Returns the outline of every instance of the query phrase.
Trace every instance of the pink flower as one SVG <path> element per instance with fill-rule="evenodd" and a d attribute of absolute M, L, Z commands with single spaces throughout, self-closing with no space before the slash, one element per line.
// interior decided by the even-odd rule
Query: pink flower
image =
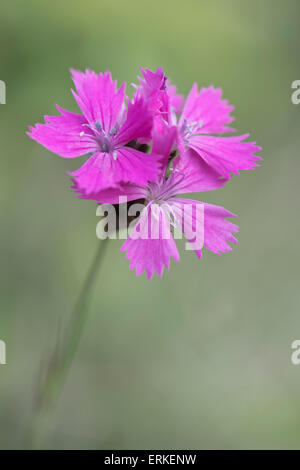
<path fill-rule="evenodd" d="M 215 170 L 224 178 L 229 179 L 232 173 L 238 174 L 240 170 L 251 169 L 259 165 L 255 162 L 262 159 L 254 153 L 262 149 L 253 142 L 243 142 L 250 135 L 248 134 L 232 137 L 218 137 L 207 134 L 221 134 L 236 131 L 227 126 L 235 119 L 229 115 L 233 111 L 233 106 L 229 105 L 227 101 L 222 99 L 222 91 L 211 86 L 207 88 L 202 88 L 199 93 L 196 82 L 192 88 L 186 100 L 183 111 L 180 117 L 177 125 L 178 131 L 178 148 L 181 153 L 186 149 L 192 150 L 192 154 L 198 155 L 199 159 L 204 161 Z M 176 120 L 172 124 L 176 124 Z"/>
<path fill-rule="evenodd" d="M 50 150 L 66 158 L 74 158 L 86 154 L 90 156 L 81 168 L 70 174 L 73 178 L 73 191 L 81 198 L 94 200 L 99 204 L 113 204 L 119 211 L 120 197 L 125 196 L 130 205 L 130 212 L 127 222 L 132 230 L 121 249 L 130 261 L 130 268 L 135 269 L 138 276 L 145 270 L 149 279 L 156 273 L 161 276 L 165 267 L 169 268 L 171 258 L 180 261 L 175 241 L 181 230 L 188 243 L 185 248 L 194 250 L 197 256 L 201 259 L 203 247 L 217 254 L 228 252 L 233 248 L 228 244 L 237 242 L 233 234 L 238 231 L 238 227 L 226 219 L 236 216 L 222 207 L 182 197 L 184 193 L 203 192 L 220 188 L 235 173 L 241 170 L 254 168 L 261 158 L 255 154 L 260 148 L 256 143 L 245 141 L 249 134 L 226 137 L 215 135 L 233 132 L 231 127 L 233 106 L 223 99 L 221 90 L 213 87 L 198 89 L 195 83 L 185 102 L 174 86 L 170 84 L 162 68 L 158 67 L 155 72 L 143 68 L 132 101 L 125 97 L 125 83 L 118 89 L 109 72 L 98 75 L 89 69 L 84 73 L 72 70 L 72 75 L 76 90 L 73 94 L 82 114 L 77 114 L 58 108 L 60 116 L 45 116 L 45 123 L 30 128 L 29 136 Z"/>
<path fill-rule="evenodd" d="M 253 142 L 244 142 L 249 134 L 231 137 L 221 137 L 208 134 L 222 134 L 236 131 L 228 125 L 235 119 L 230 115 L 234 108 L 226 100 L 222 99 L 222 91 L 213 87 L 203 88 L 198 92 L 197 83 L 194 84 L 186 100 L 181 116 L 177 118 L 183 104 L 183 97 L 176 94 L 176 87 L 169 84 L 168 79 L 160 66 L 155 73 L 147 69 L 140 69 L 143 77 L 140 81 L 140 86 L 136 87 L 137 96 L 142 96 L 147 99 L 153 112 L 155 121 L 162 120 L 170 126 L 177 126 L 177 143 L 173 149 L 183 155 L 186 149 L 193 150 L 189 154 L 195 153 L 210 166 L 216 170 L 220 176 L 229 179 L 233 173 L 239 174 L 239 170 L 251 169 L 258 166 L 256 162 L 262 159 L 254 153 L 262 149 Z"/>
<path fill-rule="evenodd" d="M 87 194 L 109 187 L 114 187 L 121 182 L 131 182 L 144 185 L 149 181 L 157 181 L 160 164 L 160 156 L 153 153 L 149 154 L 144 153 L 127 145 L 137 139 L 150 139 L 153 122 L 153 117 L 147 102 L 143 97 L 139 96 L 125 108 L 125 83 L 118 89 L 109 72 L 97 74 L 89 69 L 84 73 L 72 69 L 72 76 L 77 92 L 72 91 L 82 114 L 73 113 L 57 107 L 61 114 L 57 116 L 45 116 L 45 124 L 38 124 L 34 127 L 30 127 L 29 136 L 50 150 L 65 158 L 73 158 L 87 154 L 89 158 L 78 170 L 71 174 L 75 179 L 78 187 Z"/>
<path fill-rule="evenodd" d="M 167 180 L 163 178 L 159 183 L 150 183 L 140 193 L 140 198 L 144 197 L 146 206 L 141 215 L 135 227 L 120 250 L 127 252 L 126 256 L 130 261 L 130 269 L 136 269 L 136 274 L 139 275 L 146 271 L 149 280 L 155 272 L 162 277 L 164 268 L 169 269 L 171 258 L 180 262 L 179 254 L 170 227 L 181 230 L 199 259 L 202 257 L 202 246 L 217 254 L 232 250 L 228 242 L 234 243 L 238 242 L 232 234 L 238 231 L 238 227 L 225 219 L 236 216 L 222 207 L 204 203 L 199 201 L 175 197 L 179 194 L 193 192 L 193 188 L 197 188 L 197 191 L 204 191 L 218 188 L 222 183 L 217 183 L 215 176 L 211 174 L 209 168 L 204 165 L 202 178 L 195 178 L 195 168 L 191 163 L 193 156 L 184 164 L 179 161 L 171 175 Z"/>
<path fill-rule="evenodd" d="M 120 251 L 127 251 L 126 257 L 130 260 L 130 269 L 136 268 L 136 274 L 140 276 L 145 270 L 149 279 L 156 273 L 161 277 L 165 266 L 169 270 L 171 257 L 179 262 L 179 254 L 171 231 L 172 227 L 177 230 L 181 230 L 197 256 L 201 259 L 203 246 L 207 249 L 217 254 L 230 251 L 231 247 L 228 242 L 234 243 L 238 242 L 232 234 L 238 231 L 238 227 L 225 219 L 228 217 L 236 217 L 232 213 L 221 207 L 190 199 L 178 198 L 177 195 L 193 192 L 202 192 L 219 188 L 224 184 L 225 180 L 218 177 L 217 173 L 190 151 L 174 160 L 173 170 L 167 179 L 163 172 L 158 182 L 145 185 L 123 184 L 116 188 L 105 190 L 91 196 L 82 195 L 83 198 L 94 199 L 99 203 L 107 203 L 118 204 L 120 196 L 126 196 L 128 201 L 143 201 L 144 207 L 134 228 L 122 247 Z M 159 129 L 154 137 L 154 145 L 162 154 L 169 155 L 175 136 L 173 129 Z M 74 191 L 79 192 L 75 183 Z"/>

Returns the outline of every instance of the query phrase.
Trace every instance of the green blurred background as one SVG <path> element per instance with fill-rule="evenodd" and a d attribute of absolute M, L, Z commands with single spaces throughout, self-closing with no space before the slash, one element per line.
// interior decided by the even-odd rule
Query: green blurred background
<path fill-rule="evenodd" d="M 159 449 L 262 448 L 300 448 L 300 368 L 291 364 L 291 342 L 300 337 L 299 240 L 299 136 L 300 106 L 291 104 L 291 81 L 300 79 L 299 56 L 300 4 L 298 0 L 232 0 L 98 1 L 12 1 L 1 4 L 0 29 L 0 78 L 7 84 L 7 105 L 0 105 L 1 269 L 0 335 L 7 345 L 7 365 L 0 367 L 0 448 L 22 448 L 24 433 L 30 420 L 38 371 L 43 358 L 53 350 L 61 324 L 65 323 L 98 244 L 95 234 L 97 219 L 93 202 L 76 199 L 69 190 L 68 170 L 76 169 L 84 159 L 66 160 L 52 154 L 24 135 L 28 125 L 41 121 L 44 114 L 55 114 L 54 103 L 75 111 L 76 107 L 70 91 L 69 67 L 94 69 L 99 72 L 109 69 L 118 81 L 135 82 L 139 67 L 162 67 L 184 95 L 196 80 L 200 86 L 222 86 L 226 98 L 235 105 L 236 127 L 240 133 L 248 132 L 263 147 L 261 168 L 235 177 L 223 189 L 201 195 L 199 199 L 221 205 L 238 214 L 239 242 L 232 253 L 221 256 L 206 252 L 202 262 L 180 242 L 181 262 L 172 264 L 162 278 L 136 277 L 120 248 L 122 241 L 110 242 L 91 300 L 89 320 L 70 373 L 48 423 L 49 427 L 43 442 L 45 448 Z"/>

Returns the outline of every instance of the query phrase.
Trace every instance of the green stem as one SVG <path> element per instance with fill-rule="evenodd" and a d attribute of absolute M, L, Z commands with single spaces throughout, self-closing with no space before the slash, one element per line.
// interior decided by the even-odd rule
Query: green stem
<path fill-rule="evenodd" d="M 100 243 L 88 273 L 71 314 L 70 320 L 62 340 L 48 362 L 48 366 L 44 372 L 44 379 L 39 385 L 34 406 L 32 419 L 30 424 L 30 428 L 26 437 L 26 448 L 38 447 L 38 443 L 42 442 L 43 428 L 47 427 L 50 417 L 50 413 L 58 397 L 72 363 L 78 347 L 87 318 L 88 310 L 88 302 L 91 290 L 95 281 L 107 245 L 108 237 Z"/>

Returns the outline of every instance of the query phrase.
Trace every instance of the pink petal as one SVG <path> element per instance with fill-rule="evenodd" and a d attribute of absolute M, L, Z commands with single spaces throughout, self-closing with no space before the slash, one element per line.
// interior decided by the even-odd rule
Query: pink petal
<path fill-rule="evenodd" d="M 255 142 L 241 142 L 250 135 L 246 134 L 241 136 L 229 137 L 198 136 L 190 138 L 188 145 L 197 152 L 200 157 L 220 175 L 227 179 L 231 177 L 231 173 L 239 174 L 239 170 L 247 170 L 259 166 L 256 162 L 261 160 L 261 157 L 255 155 L 255 152 L 260 151 L 261 147 L 257 146 Z"/>
<path fill-rule="evenodd" d="M 150 110 L 154 117 L 161 117 L 170 123 L 170 105 L 171 103 L 170 99 L 173 98 L 174 104 L 178 104 L 178 100 L 175 94 L 174 88 L 169 89 L 172 95 L 169 98 L 167 86 L 167 78 L 162 68 L 163 67 L 158 67 L 155 73 L 148 69 L 141 69 L 141 71 L 143 78 L 138 77 L 140 82 L 140 86 L 134 86 L 137 90 L 136 96 L 141 96 L 146 100 Z"/>
<path fill-rule="evenodd" d="M 87 122 L 84 116 L 67 111 L 57 106 L 57 108 L 61 113 L 61 115 L 55 116 L 45 116 L 45 124 L 36 124 L 35 127 L 29 127 L 30 131 L 28 133 L 29 137 L 36 141 L 51 151 L 65 158 L 74 158 L 95 150 L 95 142 L 88 136 L 92 133 L 85 125 Z M 82 132 L 88 135 L 81 135 Z"/>
<path fill-rule="evenodd" d="M 116 81 L 113 81 L 110 72 L 96 74 L 95 72 L 88 69 L 84 72 L 71 69 L 72 76 L 77 92 L 73 94 L 79 106 L 89 123 L 93 125 L 98 121 L 106 133 L 112 130 L 116 124 L 123 105 L 125 93 L 125 83 L 122 84 L 118 91 Z"/>
<path fill-rule="evenodd" d="M 126 241 L 121 248 L 121 251 L 127 251 L 126 258 L 130 260 L 130 269 L 136 268 L 136 274 L 137 276 L 146 271 L 149 280 L 155 272 L 162 277 L 164 267 L 169 268 L 171 257 L 178 261 L 180 260 L 178 251 L 170 230 L 167 216 L 162 208 L 156 205 L 153 207 L 150 205 L 144 209 L 139 221 Z"/>
<path fill-rule="evenodd" d="M 197 84 L 195 82 L 187 98 L 181 118 L 178 125 L 182 125 L 185 118 L 190 122 L 203 122 L 200 132 L 203 133 L 217 133 L 232 132 L 235 130 L 226 126 L 235 119 L 229 115 L 235 107 L 229 105 L 227 100 L 222 100 L 222 90 L 219 88 L 217 89 L 212 86 L 206 88 L 202 88 L 198 94 Z"/>
<path fill-rule="evenodd" d="M 121 198 L 125 198 L 129 202 L 134 200 L 143 199 L 145 198 L 145 188 L 135 185 L 129 183 L 127 184 L 121 184 L 115 187 L 108 187 L 95 193 L 87 194 L 81 191 L 75 178 L 73 181 L 72 191 L 77 194 L 79 198 L 94 200 L 100 203 L 119 204 Z"/>
<path fill-rule="evenodd" d="M 114 166 L 114 160 L 110 154 L 106 153 L 95 152 L 78 170 L 69 173 L 73 178 L 73 180 L 77 193 L 86 196 L 85 198 L 89 198 L 88 196 L 98 192 L 102 189 L 110 186 L 113 187 L 117 186 L 113 178 Z"/>
<path fill-rule="evenodd" d="M 153 123 L 153 119 L 151 111 L 150 111 L 146 102 L 143 98 L 136 98 L 133 103 L 128 102 L 128 107 L 127 116 L 125 121 L 118 132 L 115 138 L 114 142 L 116 146 L 121 146 L 126 144 L 133 140 L 141 138 L 149 139 L 151 136 L 151 132 Z"/>
<path fill-rule="evenodd" d="M 223 207 L 210 204 L 205 204 L 204 209 L 204 247 L 217 254 L 225 253 L 233 250 L 227 242 L 235 244 L 237 243 L 237 239 L 233 235 L 233 233 L 237 233 L 239 229 L 238 226 L 226 220 L 227 217 L 236 217 L 236 215 L 230 212 Z"/>
<path fill-rule="evenodd" d="M 146 154 L 129 147 L 123 147 L 113 152 L 113 154 L 96 152 L 83 166 L 76 171 L 70 174 L 74 177 L 74 183 L 78 193 L 88 196 L 89 199 L 98 199 L 98 193 L 110 187 L 116 188 L 122 183 L 131 183 L 144 186 L 150 181 L 156 181 L 160 172 L 161 162 L 160 163 L 161 156 L 153 154 Z"/>
<path fill-rule="evenodd" d="M 162 155 L 164 157 L 162 161 L 163 163 L 163 173 L 165 172 L 166 168 L 173 145 L 176 140 L 177 134 L 177 130 L 176 126 L 169 127 L 164 121 L 159 119 L 154 119 L 154 125 L 152 135 L 152 139 L 153 143 L 152 148 L 153 153 Z"/>
<path fill-rule="evenodd" d="M 177 88 L 176 86 L 169 83 L 169 80 L 167 80 L 167 84 L 166 85 L 167 89 L 167 93 L 169 97 L 170 106 L 174 111 L 178 115 L 181 111 L 183 106 L 184 100 L 184 99 L 183 95 L 181 95 L 177 94 Z"/>
<path fill-rule="evenodd" d="M 158 67 L 155 73 L 150 70 L 146 68 L 144 69 L 141 68 L 140 70 L 143 76 L 143 79 L 138 77 L 141 84 L 140 86 L 142 95 L 147 98 L 155 94 L 159 90 L 163 90 L 165 86 L 166 77 L 162 67 Z"/>
<path fill-rule="evenodd" d="M 222 207 L 187 199 L 176 198 L 171 202 L 169 203 L 174 211 L 175 215 L 183 221 L 182 230 L 187 240 L 192 242 L 194 239 L 196 230 L 203 230 L 203 219 L 196 221 L 196 214 L 197 216 L 196 206 L 203 205 L 204 203 L 204 247 L 209 250 L 217 254 L 225 253 L 231 251 L 232 249 L 228 242 L 236 244 L 237 240 L 232 234 L 238 232 L 238 226 L 226 220 L 225 217 L 236 217 L 236 215 L 228 211 Z M 195 252 L 200 259 L 202 255 L 202 249 L 195 249 Z M 183 208 L 187 205 L 193 209 L 191 211 Z M 181 217 L 183 213 L 185 217 Z"/>
<path fill-rule="evenodd" d="M 169 179 L 171 179 L 170 184 L 174 185 L 176 194 L 207 191 L 219 188 L 223 186 L 226 180 L 221 178 L 219 174 L 213 169 L 204 161 L 200 159 L 198 155 L 192 150 L 188 150 L 182 155 L 174 159 L 173 171 Z"/>
<path fill-rule="evenodd" d="M 161 168 L 161 155 L 143 153 L 135 149 L 128 147 L 122 147 L 116 151 L 117 155 L 117 159 L 115 160 L 114 173 L 114 178 L 116 182 L 129 183 L 145 186 L 148 181 L 155 182 L 159 176 Z"/>

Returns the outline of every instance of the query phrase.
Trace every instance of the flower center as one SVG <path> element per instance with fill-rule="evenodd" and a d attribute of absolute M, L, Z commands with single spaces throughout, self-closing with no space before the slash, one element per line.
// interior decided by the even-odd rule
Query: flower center
<path fill-rule="evenodd" d="M 163 182 L 159 182 L 153 183 L 155 182 L 149 182 L 146 189 L 145 199 L 147 203 L 154 202 L 158 204 L 164 202 L 163 193 Z"/>
<path fill-rule="evenodd" d="M 175 169 L 167 180 L 164 176 L 159 182 L 149 182 L 145 191 L 145 199 L 147 203 L 155 203 L 159 205 L 165 204 L 169 200 L 177 194 L 177 186 L 180 182 L 183 177 L 184 179 L 184 174 L 180 174 L 180 170 Z"/>
<path fill-rule="evenodd" d="M 203 125 L 203 121 L 202 120 L 200 121 L 188 122 L 186 118 L 185 118 L 183 123 L 180 129 L 180 133 L 184 142 L 188 142 L 188 141 L 191 136 L 195 136 L 200 134 L 199 131 Z"/>
<path fill-rule="evenodd" d="M 114 152 L 114 138 L 118 131 L 118 127 L 116 126 L 108 132 L 105 132 L 100 122 L 97 121 L 93 124 L 95 125 L 85 124 L 82 125 L 89 128 L 94 134 L 86 134 L 83 130 L 80 134 L 80 136 L 85 136 L 89 137 L 95 141 L 98 145 L 99 149 L 102 153 L 113 153 L 114 160 L 116 157 L 116 152 Z"/>

